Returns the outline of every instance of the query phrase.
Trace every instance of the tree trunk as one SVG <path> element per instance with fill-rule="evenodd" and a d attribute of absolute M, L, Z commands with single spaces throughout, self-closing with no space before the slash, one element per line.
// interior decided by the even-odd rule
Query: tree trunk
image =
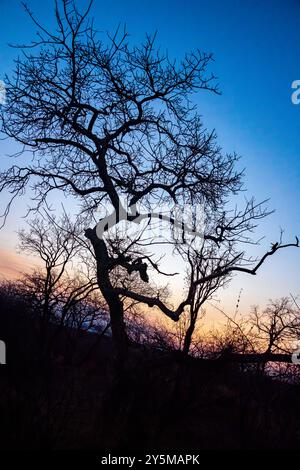
<path fill-rule="evenodd" d="M 124 313 L 123 304 L 111 283 L 109 275 L 110 263 L 111 262 L 105 242 L 102 239 L 98 239 L 95 228 L 86 230 L 85 235 L 91 242 L 93 246 L 96 258 L 97 266 L 97 281 L 101 292 L 108 305 L 110 314 L 112 334 L 116 348 L 118 359 L 122 360 L 126 357 L 128 348 L 128 338 L 126 332 L 124 320 Z"/>
<path fill-rule="evenodd" d="M 190 349 L 192 338 L 194 331 L 196 323 L 196 321 L 192 318 L 191 318 L 189 326 L 187 329 L 184 340 L 183 350 L 183 354 L 188 355 Z"/>
<path fill-rule="evenodd" d="M 123 304 L 117 295 L 111 292 L 108 293 L 101 287 L 103 279 L 98 279 L 98 283 L 101 291 L 109 307 L 109 310 L 111 322 L 111 327 L 113 339 L 115 343 L 118 357 L 119 359 L 123 359 L 127 355 L 128 345 L 128 339 L 125 326 L 124 319 L 124 315 Z"/>

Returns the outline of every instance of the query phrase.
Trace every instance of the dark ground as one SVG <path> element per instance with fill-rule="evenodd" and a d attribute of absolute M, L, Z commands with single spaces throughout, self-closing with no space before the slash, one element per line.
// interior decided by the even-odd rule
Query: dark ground
<path fill-rule="evenodd" d="M 299 386 L 274 381 L 269 378 L 240 371 L 237 365 L 231 365 L 222 360 L 212 361 L 183 358 L 179 353 L 157 351 L 136 346 L 131 346 L 129 357 L 123 369 L 116 372 L 111 339 L 104 336 L 90 355 L 86 357 L 96 337 L 90 334 L 76 335 L 67 330 L 61 331 L 48 352 L 39 322 L 29 316 L 22 303 L 0 298 L 0 338 L 7 343 L 7 365 L 0 365 L 0 448 L 5 449 L 160 449 L 166 451 L 170 449 L 257 449 L 300 448 L 300 413 Z M 47 334 L 53 336 L 52 326 Z"/>

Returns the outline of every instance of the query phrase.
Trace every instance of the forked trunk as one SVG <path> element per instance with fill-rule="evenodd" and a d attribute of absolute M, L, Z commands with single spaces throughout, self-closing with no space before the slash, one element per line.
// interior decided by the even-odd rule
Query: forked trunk
<path fill-rule="evenodd" d="M 105 242 L 97 237 L 95 228 L 86 230 L 85 235 L 91 242 L 93 246 L 96 258 L 97 266 L 97 281 L 101 292 L 108 305 L 109 309 L 113 339 L 116 347 L 118 358 L 123 360 L 126 356 L 128 348 L 128 340 L 125 327 L 124 318 L 124 313 L 123 304 L 111 283 L 109 275 L 110 263 L 110 259 Z"/>

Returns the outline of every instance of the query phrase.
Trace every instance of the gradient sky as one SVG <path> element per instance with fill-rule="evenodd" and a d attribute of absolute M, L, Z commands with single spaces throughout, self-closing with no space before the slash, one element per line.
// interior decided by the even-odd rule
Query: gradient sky
<path fill-rule="evenodd" d="M 174 57 L 180 57 L 187 51 L 197 48 L 214 54 L 215 60 L 212 69 L 219 79 L 222 96 L 217 96 L 204 92 L 195 97 L 205 124 L 209 129 L 215 128 L 220 142 L 226 152 L 236 151 L 241 157 L 240 165 L 246 168 L 245 182 L 248 196 L 254 195 L 258 201 L 271 197 L 270 206 L 277 211 L 260 225 L 258 236 L 265 235 L 266 239 L 256 251 L 259 256 L 277 239 L 281 227 L 285 229 L 285 238 L 290 241 L 300 230 L 299 210 L 300 190 L 300 105 L 296 106 L 291 103 L 291 83 L 300 77 L 300 0 L 245 0 L 241 1 L 227 0 L 154 0 L 150 2 L 137 0 L 113 0 L 109 2 L 95 0 L 93 10 L 98 30 L 114 30 L 119 23 L 126 23 L 132 42 L 139 42 L 146 32 L 152 33 L 158 29 L 158 43 Z M 222 304 L 229 310 L 233 310 L 240 289 L 242 288 L 241 309 L 245 309 L 254 304 L 264 304 L 271 298 L 300 293 L 300 250 L 291 249 L 274 256 L 260 271 L 257 277 L 236 276 L 227 292 L 221 294 Z M 11 70 L 13 58 L 17 52 L 8 47 L 7 43 L 27 42 L 32 38 L 35 30 L 17 0 L 0 0 L 1 15 L 0 24 L 0 79 Z M 25 222 L 21 219 L 29 200 L 25 196 L 14 208 L 5 228 L 0 234 L 0 272 L 7 275 L 16 270 L 14 249 L 16 242 L 15 230 Z M 29 6 L 46 25 L 51 26 L 52 0 L 28 0 Z M 0 148 L 0 168 L 8 164 L 3 154 L 14 148 L 13 144 L 7 143 Z M 1 196 L 1 203 L 5 203 L 5 197 Z"/>

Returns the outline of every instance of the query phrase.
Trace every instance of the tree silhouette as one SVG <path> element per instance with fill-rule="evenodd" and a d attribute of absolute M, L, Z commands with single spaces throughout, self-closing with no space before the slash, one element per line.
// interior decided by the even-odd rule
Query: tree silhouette
<path fill-rule="evenodd" d="M 89 16 L 92 0 L 82 14 L 73 1 L 55 1 L 56 30 L 50 31 L 42 26 L 26 6 L 27 11 L 37 28 L 37 39 L 29 44 L 20 46 L 22 53 L 16 61 L 14 75 L 5 78 L 7 104 L 1 108 L 1 128 L 4 135 L 20 143 L 22 148 L 16 156 L 23 164 L 14 164 L 0 175 L 0 191 L 9 190 L 12 197 L 4 213 L 4 221 L 13 200 L 24 193 L 25 188 L 30 184 L 35 193 L 36 209 L 46 204 L 49 193 L 59 190 L 81 201 L 81 213 L 91 220 L 97 209 L 102 215 L 109 205 L 117 223 L 126 216 L 127 221 L 135 221 L 141 214 L 141 208 L 147 208 L 142 217 L 151 219 L 152 206 L 169 205 L 200 204 L 204 207 L 205 221 L 204 242 L 211 243 L 221 255 L 225 246 L 231 255 L 218 258 L 203 275 L 200 269 L 197 279 L 192 277 L 184 300 L 174 309 L 159 297 L 132 290 L 126 286 L 114 286 L 110 275 L 120 266 L 131 275 L 139 275 L 142 282 L 148 283 L 150 272 L 162 273 L 153 255 L 143 254 L 137 249 L 140 239 L 128 239 L 132 254 L 127 256 L 128 246 L 117 253 L 111 250 L 105 231 L 100 237 L 96 226 L 86 229 L 85 234 L 93 246 L 97 263 L 97 279 L 100 290 L 109 307 L 113 335 L 120 355 L 124 355 L 127 347 L 123 303 L 124 296 L 158 309 L 176 322 L 184 310 L 190 308 L 197 288 L 238 271 L 255 274 L 263 262 L 281 248 L 289 246 L 298 246 L 298 242 L 287 244 L 277 243 L 259 260 L 248 260 L 243 249 L 237 249 L 241 242 L 249 243 L 249 235 L 257 221 L 268 214 L 267 209 L 251 200 L 242 211 L 231 212 L 226 205 L 228 198 L 242 190 L 242 174 L 235 169 L 237 154 L 224 154 L 216 141 L 215 133 L 206 130 L 192 100 L 193 94 L 200 91 L 218 93 L 215 77 L 208 72 L 213 56 L 197 50 L 187 55 L 180 61 L 174 60 L 155 46 L 155 36 L 148 36 L 140 46 L 129 46 L 127 33 L 119 31 L 101 40 Z M 27 152 L 32 155 L 30 161 L 26 157 Z M 170 226 L 177 222 L 170 218 Z"/>

